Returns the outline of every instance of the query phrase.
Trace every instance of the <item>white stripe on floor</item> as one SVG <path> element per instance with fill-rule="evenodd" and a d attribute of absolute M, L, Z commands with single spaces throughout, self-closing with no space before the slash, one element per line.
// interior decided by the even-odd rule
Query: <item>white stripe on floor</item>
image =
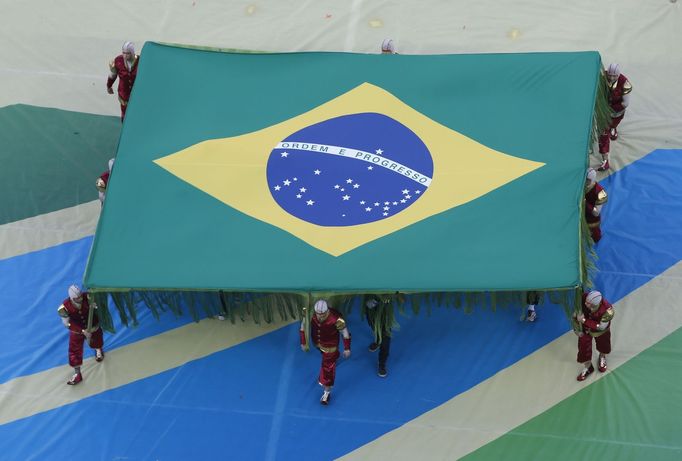
<path fill-rule="evenodd" d="M 99 200 L 94 201 L 10 223 L 0 225 L 0 260 L 44 249 L 67 242 L 77 240 L 94 234 L 101 209 Z"/>

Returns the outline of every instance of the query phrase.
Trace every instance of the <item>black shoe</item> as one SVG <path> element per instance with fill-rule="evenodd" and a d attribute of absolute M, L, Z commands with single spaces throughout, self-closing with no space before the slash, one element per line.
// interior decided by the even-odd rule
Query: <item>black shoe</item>
<path fill-rule="evenodd" d="M 375 343 L 377 342 L 373 342 L 369 345 L 368 349 L 370 352 L 374 352 L 378 350 L 379 348 L 379 344 Z"/>
<path fill-rule="evenodd" d="M 385 366 L 380 365 L 378 368 L 378 370 L 377 375 L 380 377 L 385 378 L 387 375 L 388 374 Z"/>

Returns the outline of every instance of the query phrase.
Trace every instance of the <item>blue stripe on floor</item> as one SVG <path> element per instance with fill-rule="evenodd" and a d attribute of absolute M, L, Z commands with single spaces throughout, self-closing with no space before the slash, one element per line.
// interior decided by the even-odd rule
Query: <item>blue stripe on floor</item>
<path fill-rule="evenodd" d="M 603 291 L 610 300 L 617 301 L 682 260 L 682 179 L 682 150 L 668 150 L 655 151 L 605 179 L 601 183 L 608 193 L 608 201 L 603 210 L 603 238 L 597 247 L 599 272 L 596 278 L 597 287 Z"/>

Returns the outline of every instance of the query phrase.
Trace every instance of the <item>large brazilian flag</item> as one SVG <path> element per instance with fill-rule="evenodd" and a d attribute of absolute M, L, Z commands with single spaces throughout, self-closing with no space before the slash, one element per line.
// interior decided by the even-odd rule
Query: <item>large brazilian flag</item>
<path fill-rule="evenodd" d="M 139 72 L 121 136 L 117 157 L 86 273 L 85 284 L 103 304 L 110 293 L 126 322 L 141 300 L 152 308 L 203 307 L 208 313 L 248 305 L 265 307 L 266 321 L 274 308 L 284 315 L 296 315 L 296 306 L 319 296 L 367 293 L 486 293 L 477 300 L 491 300 L 491 294 L 522 293 L 528 290 L 576 290 L 585 280 L 581 202 L 600 85 L 601 60 L 597 52 L 411 56 L 338 53 L 238 53 L 146 43 L 142 53 Z"/>

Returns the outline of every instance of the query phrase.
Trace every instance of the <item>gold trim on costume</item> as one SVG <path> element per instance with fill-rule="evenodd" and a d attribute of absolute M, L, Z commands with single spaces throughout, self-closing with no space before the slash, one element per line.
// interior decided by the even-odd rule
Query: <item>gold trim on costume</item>
<path fill-rule="evenodd" d="M 626 80 L 623 86 L 623 95 L 629 94 L 632 90 L 632 86 L 629 80 L 626 79 Z M 609 86 L 611 90 L 615 90 L 617 87 L 618 83 L 618 79 L 616 79 L 616 81 L 610 84 L 609 85 Z"/>
<path fill-rule="evenodd" d="M 347 327 L 344 319 L 340 318 L 335 322 L 336 329 L 340 331 Z"/>
<path fill-rule="evenodd" d="M 318 345 L 318 349 L 323 352 L 326 353 L 332 353 L 336 352 L 338 348 L 336 347 L 329 347 Z"/>
<path fill-rule="evenodd" d="M 601 322 L 610 322 L 613 318 L 615 314 L 615 312 L 613 308 L 609 308 L 603 315 L 601 318 Z"/>
<path fill-rule="evenodd" d="M 629 80 L 626 80 L 623 87 L 623 93 L 624 95 L 629 94 L 632 90 L 632 86 Z"/>
<path fill-rule="evenodd" d="M 588 227 L 591 228 L 596 228 L 600 226 L 600 219 L 599 221 L 591 223 L 588 223 Z"/>
<path fill-rule="evenodd" d="M 607 192 L 603 189 L 602 190 L 598 192 L 597 197 L 596 205 L 601 205 L 607 202 L 608 198 Z"/>
<path fill-rule="evenodd" d="M 59 306 L 57 310 L 58 315 L 63 318 L 67 318 L 69 317 L 68 312 L 65 306 L 63 304 Z"/>

